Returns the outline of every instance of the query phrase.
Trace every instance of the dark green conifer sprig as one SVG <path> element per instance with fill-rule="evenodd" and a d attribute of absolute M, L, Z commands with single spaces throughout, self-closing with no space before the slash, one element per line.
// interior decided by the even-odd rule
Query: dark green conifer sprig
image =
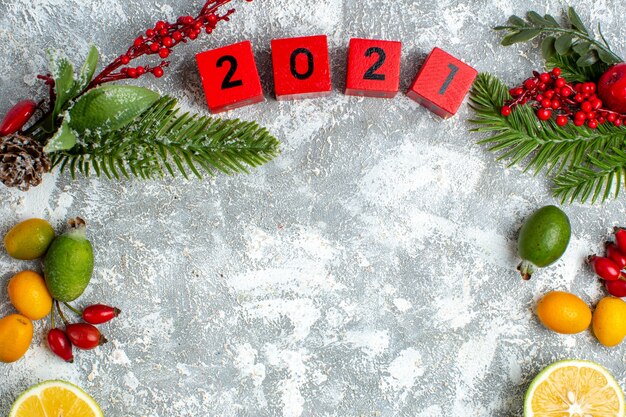
<path fill-rule="evenodd" d="M 85 175 L 93 173 L 113 178 L 136 176 L 147 179 L 180 173 L 186 178 L 191 174 L 201 178 L 205 172 L 212 176 L 218 171 L 228 174 L 247 173 L 249 167 L 257 167 L 269 161 L 279 154 L 280 142 L 257 123 L 237 120 L 224 120 L 198 116 L 187 113 L 179 114 L 176 100 L 169 97 L 162 97 L 145 112 L 121 129 L 99 134 L 86 132 L 74 147 L 51 154 L 52 164 L 63 170 L 69 170 L 73 177 L 78 173 Z"/>

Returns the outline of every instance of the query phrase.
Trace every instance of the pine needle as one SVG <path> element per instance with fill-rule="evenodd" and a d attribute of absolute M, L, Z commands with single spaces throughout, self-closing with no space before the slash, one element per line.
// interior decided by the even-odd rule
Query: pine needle
<path fill-rule="evenodd" d="M 176 99 L 164 96 L 154 106 L 123 129 L 102 135 L 87 133 L 81 138 L 81 142 L 69 151 L 57 152 L 51 155 L 52 164 L 62 170 L 69 170 L 73 178 L 78 173 L 87 176 L 93 173 L 98 176 L 103 175 L 109 178 L 136 177 L 147 179 L 180 173 L 187 179 L 191 174 L 201 179 L 204 173 L 215 175 L 218 171 L 227 174 L 248 173 L 250 168 L 258 167 L 270 161 L 280 153 L 280 142 L 265 129 L 254 122 L 215 119 L 186 113 L 179 115 Z"/>

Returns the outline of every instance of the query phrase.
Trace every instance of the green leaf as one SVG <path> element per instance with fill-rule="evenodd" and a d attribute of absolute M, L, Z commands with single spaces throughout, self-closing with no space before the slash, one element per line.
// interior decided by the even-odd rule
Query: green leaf
<path fill-rule="evenodd" d="M 542 33 L 542 29 L 523 29 L 509 34 L 504 37 L 501 42 L 501 45 L 506 46 L 513 45 L 511 44 L 530 41 Z"/>
<path fill-rule="evenodd" d="M 580 41 L 575 44 L 572 48 L 576 53 L 582 56 L 583 55 L 587 53 L 587 52 L 591 47 L 591 43 L 586 41 Z"/>
<path fill-rule="evenodd" d="M 614 64 L 618 62 L 609 52 L 603 49 L 597 49 L 598 56 L 600 60 L 607 64 Z"/>
<path fill-rule="evenodd" d="M 105 133 L 85 131 L 79 144 L 70 149 L 51 154 L 52 164 L 70 172 L 73 176 L 79 173 L 86 175 L 92 172 L 112 178 L 133 175 L 140 178 L 156 178 L 169 174 L 174 176 L 177 171 L 186 177 L 191 173 L 200 178 L 205 172 L 212 176 L 219 171 L 227 174 L 246 173 L 250 167 L 257 167 L 271 160 L 280 153 L 280 142 L 265 129 L 255 123 L 237 120 L 223 120 L 197 116 L 186 113 L 180 115 L 175 98 L 163 97 L 123 128 Z"/>
<path fill-rule="evenodd" d="M 75 146 L 77 142 L 77 138 L 75 134 L 71 129 L 68 123 L 64 121 L 61 127 L 50 139 L 44 148 L 44 152 L 49 153 L 64 150 L 68 150 Z"/>
<path fill-rule="evenodd" d="M 556 52 L 560 55 L 564 55 L 568 53 L 572 44 L 573 40 L 573 36 L 570 34 L 563 34 L 557 38 L 555 42 L 555 46 Z"/>
<path fill-rule="evenodd" d="M 83 91 L 91 81 L 96 71 L 99 59 L 99 52 L 97 48 L 93 45 L 92 45 L 89 52 L 85 62 L 81 70 L 79 77 L 77 81 L 77 92 Z"/>
<path fill-rule="evenodd" d="M 525 21 L 521 18 L 515 15 L 513 15 L 509 17 L 508 21 L 511 25 L 516 26 L 522 27 L 526 25 Z"/>
<path fill-rule="evenodd" d="M 573 27 L 579 31 L 585 34 L 589 34 L 587 29 L 573 7 L 569 7 L 568 10 L 568 17 Z"/>
<path fill-rule="evenodd" d="M 576 64 L 581 67 L 588 67 L 595 64 L 598 60 L 598 55 L 596 51 L 591 49 L 590 49 L 576 61 Z"/>
<path fill-rule="evenodd" d="M 546 61 L 556 53 L 555 44 L 556 38 L 551 36 L 549 36 L 544 38 L 541 45 L 542 55 L 543 56 Z"/>
<path fill-rule="evenodd" d="M 529 21 L 538 26 L 544 26 L 549 22 L 546 22 L 542 16 L 537 13 L 533 11 L 529 11 L 526 15 Z"/>
<path fill-rule="evenodd" d="M 72 63 L 66 58 L 61 56 L 57 56 L 50 53 L 50 72 L 55 81 L 55 86 L 54 86 L 56 98 L 55 105 L 45 130 L 52 131 L 54 128 L 54 124 L 58 116 L 64 109 L 67 103 L 73 98 L 74 84 L 74 71 Z"/>
<path fill-rule="evenodd" d="M 70 126 L 80 134 L 86 131 L 103 132 L 115 131 L 122 128 L 143 113 L 159 99 L 159 94 L 149 89 L 134 86 L 116 85 L 106 85 L 89 91 L 78 99 L 74 106 L 70 110 Z"/>
<path fill-rule="evenodd" d="M 557 27 L 559 27 L 559 24 L 554 17 L 548 14 L 547 13 L 544 17 L 544 18 L 548 24 L 548 26 Z"/>

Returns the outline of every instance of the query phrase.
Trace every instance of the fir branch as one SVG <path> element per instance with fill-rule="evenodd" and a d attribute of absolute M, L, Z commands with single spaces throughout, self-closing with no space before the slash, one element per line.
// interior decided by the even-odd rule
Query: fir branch
<path fill-rule="evenodd" d="M 585 67 L 596 67 L 592 70 L 595 75 L 603 68 L 624 61 L 612 51 L 608 43 L 602 34 L 600 26 L 598 28 L 601 40 L 596 40 L 591 32 L 587 29 L 574 9 L 569 7 L 566 15 L 564 24 L 559 24 L 555 18 L 548 14 L 542 16 L 532 11 L 528 12 L 525 19 L 515 16 L 510 17 L 507 25 L 498 26 L 493 29 L 507 32 L 500 43 L 505 47 L 516 43 L 527 42 L 538 37 L 544 36 L 541 47 L 544 58 L 550 63 L 557 56 L 570 58 L 576 64 L 570 66 L 567 75 L 571 77 L 567 81 L 574 81 L 585 76 Z"/>
<path fill-rule="evenodd" d="M 612 149 L 589 156 L 588 163 L 579 165 L 555 178 L 554 194 L 563 202 L 567 201 L 571 203 L 577 200 L 584 203 L 590 199 L 593 205 L 599 198 L 602 203 L 613 194 L 614 199 L 619 196 L 626 173 L 626 152 L 617 148 Z"/>
<path fill-rule="evenodd" d="M 551 70 L 555 68 L 561 68 L 561 77 L 565 78 L 569 83 L 576 82 L 581 83 L 599 79 L 602 74 L 608 70 L 609 65 L 602 62 L 598 62 L 590 66 L 584 67 L 577 66 L 577 60 L 575 56 L 563 56 L 555 54 L 546 59 L 546 66 L 547 70 Z"/>
<path fill-rule="evenodd" d="M 525 166 L 525 170 L 533 170 L 535 175 L 545 170 L 546 175 L 551 173 L 560 174 L 559 184 L 555 191 L 559 197 L 572 197 L 585 201 L 590 195 L 585 189 L 576 193 L 576 188 L 583 178 L 580 170 L 592 164 L 598 167 L 592 170 L 599 173 L 606 185 L 609 170 L 603 163 L 603 155 L 615 155 L 615 150 L 623 147 L 626 142 L 626 128 L 614 126 L 608 123 L 601 125 L 596 129 L 590 129 L 585 126 L 578 127 L 570 124 L 565 127 L 559 127 L 551 120 L 547 122 L 540 122 L 529 105 L 521 105 L 514 108 L 510 116 L 505 117 L 500 114 L 500 109 L 510 97 L 507 86 L 491 74 L 481 73 L 476 79 L 471 94 L 471 106 L 476 112 L 476 117 L 470 121 L 478 126 L 473 131 L 490 133 L 494 135 L 479 142 L 490 146 L 490 150 L 499 153 L 499 159 L 507 159 L 510 166 L 521 164 Z M 570 172 L 580 172 L 576 178 L 567 177 Z M 586 171 L 587 177 L 591 175 Z"/>
<path fill-rule="evenodd" d="M 123 129 L 100 135 L 89 131 L 80 138 L 80 143 L 70 150 L 50 154 L 53 166 L 58 166 L 63 171 L 68 169 L 74 178 L 78 172 L 86 176 L 93 172 L 98 176 L 103 174 L 109 178 L 115 178 L 135 176 L 147 179 L 169 175 L 174 176 L 178 170 L 186 179 L 192 174 L 202 179 L 202 171 L 212 175 L 219 171 L 227 174 L 248 173 L 248 168 L 263 165 L 279 154 L 280 142 L 266 130 L 254 122 L 214 119 L 185 113 L 180 116 L 176 99 L 164 96 L 153 106 Z"/>

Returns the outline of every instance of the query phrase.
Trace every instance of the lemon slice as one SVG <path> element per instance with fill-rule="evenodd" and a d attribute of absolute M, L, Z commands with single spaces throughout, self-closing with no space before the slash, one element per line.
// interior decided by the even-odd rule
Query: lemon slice
<path fill-rule="evenodd" d="M 533 380 L 526 394 L 524 412 L 524 417 L 624 417 L 625 412 L 624 395 L 619 385 L 607 370 L 592 362 L 577 360 L 569 360 L 555 363 L 546 368 Z"/>
<path fill-rule="evenodd" d="M 74 417 L 104 417 L 103 413 L 98 404 L 84 391 L 78 387 L 65 381 L 55 380 L 41 383 L 30 388 L 19 396 L 12 407 L 9 417 L 49 417 L 53 416 Z"/>

